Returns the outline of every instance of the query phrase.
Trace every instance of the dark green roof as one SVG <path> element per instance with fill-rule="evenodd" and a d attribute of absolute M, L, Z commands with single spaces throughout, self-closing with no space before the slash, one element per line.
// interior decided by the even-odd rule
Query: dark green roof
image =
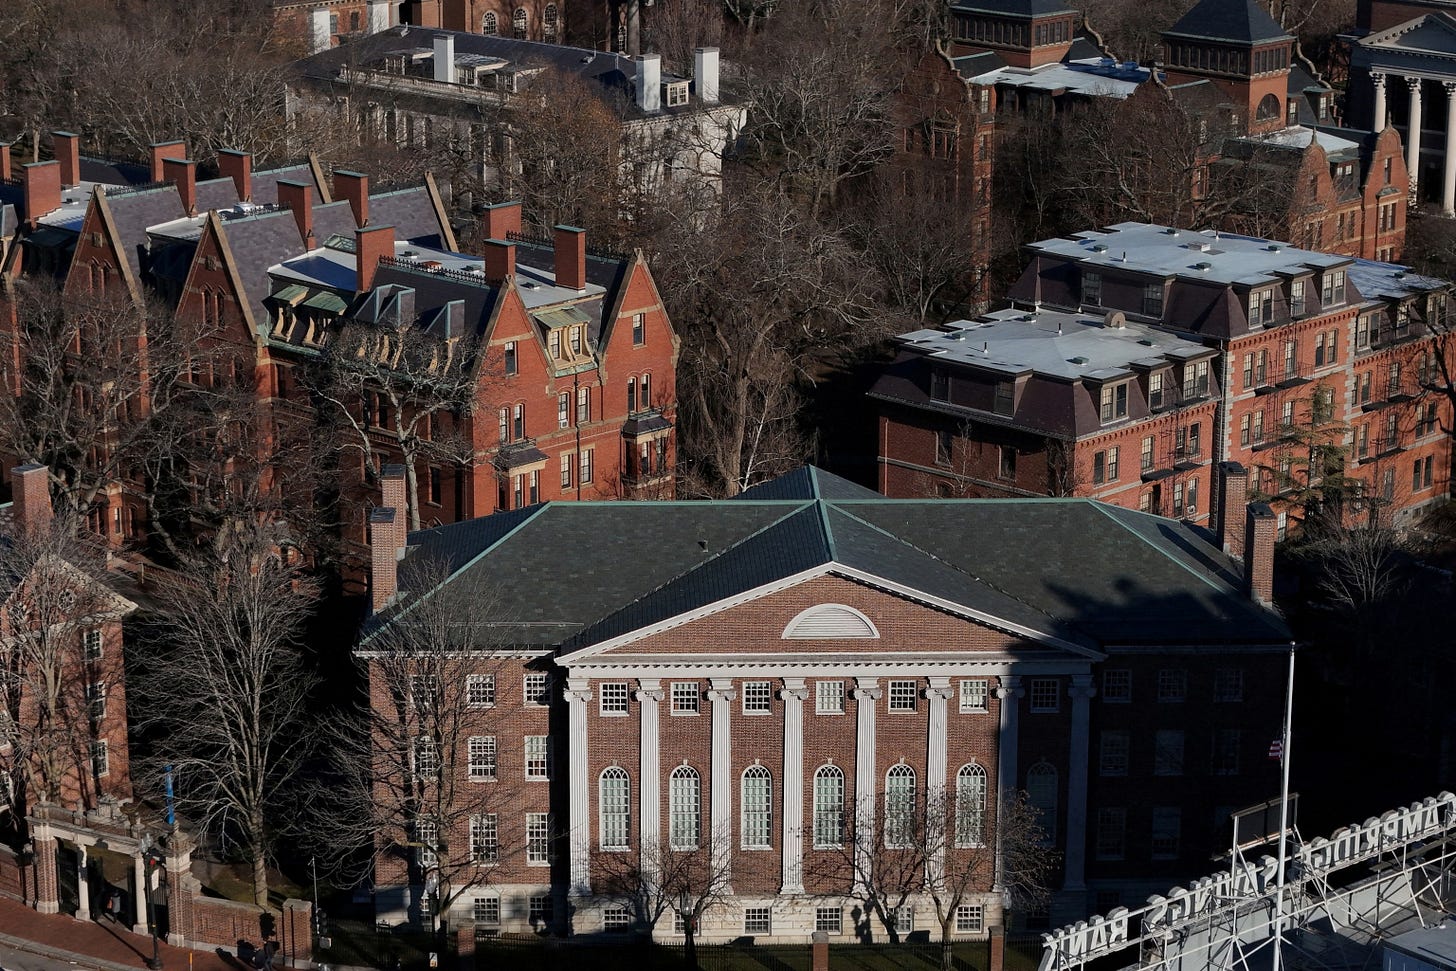
<path fill-rule="evenodd" d="M 1256 0 L 1201 0 L 1167 31 L 1167 35 L 1245 45 L 1292 39 Z"/>
<path fill-rule="evenodd" d="M 412 534 L 400 584 L 409 587 L 409 564 L 421 560 L 446 564 L 450 576 L 432 595 L 482 630 L 481 640 L 570 653 L 810 571 L 834 572 L 1026 636 L 1074 650 L 1097 651 L 1114 644 L 1266 645 L 1286 642 L 1289 633 L 1279 618 L 1241 593 L 1237 566 L 1193 526 L 1088 500 L 890 500 L 818 469 L 805 468 L 756 487 L 731 500 L 690 502 L 551 503 Z"/>

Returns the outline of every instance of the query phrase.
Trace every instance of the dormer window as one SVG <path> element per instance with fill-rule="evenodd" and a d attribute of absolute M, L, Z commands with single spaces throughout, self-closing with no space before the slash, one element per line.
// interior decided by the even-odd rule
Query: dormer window
<path fill-rule="evenodd" d="M 1014 381 L 997 381 L 995 387 L 994 410 L 996 415 L 1010 416 L 1014 414 Z"/>
<path fill-rule="evenodd" d="M 1305 281 L 1301 279 L 1291 281 L 1290 290 L 1289 308 L 1291 317 L 1299 317 L 1305 313 Z"/>
<path fill-rule="evenodd" d="M 1210 387 L 1209 382 L 1209 364 L 1207 360 L 1186 363 L 1183 368 L 1183 400 L 1189 400 L 1208 396 Z"/>
<path fill-rule="evenodd" d="M 942 368 L 932 368 L 930 378 L 930 396 L 934 401 L 949 401 L 949 374 Z"/>
<path fill-rule="evenodd" d="M 1128 382 L 1124 381 L 1114 384 L 1104 385 L 1101 390 L 1101 420 L 1104 424 L 1125 418 L 1128 414 Z"/>
<path fill-rule="evenodd" d="M 1149 375 L 1149 404 L 1151 409 L 1156 411 L 1164 407 L 1164 372 L 1159 371 Z"/>
<path fill-rule="evenodd" d="M 689 84 L 685 82 L 675 82 L 664 85 L 666 96 L 665 100 L 667 107 L 677 107 L 687 105 L 689 101 Z"/>
<path fill-rule="evenodd" d="M 1248 318 L 1250 327 L 1259 327 L 1273 322 L 1274 300 L 1274 288 L 1267 288 L 1259 290 L 1251 291 L 1249 299 L 1249 313 Z"/>
<path fill-rule="evenodd" d="M 1100 273 L 1089 271 L 1082 271 L 1082 292 L 1081 303 L 1090 306 L 1101 306 L 1102 296 L 1102 278 Z"/>
<path fill-rule="evenodd" d="M 1343 304 L 1345 300 L 1345 287 L 1346 275 L 1344 270 L 1328 270 L 1323 274 L 1322 285 L 1322 302 L 1325 309 Z"/>
<path fill-rule="evenodd" d="M 1161 318 L 1163 312 L 1164 292 L 1163 283 L 1146 284 L 1143 291 L 1142 308 L 1142 313 L 1147 316 Z"/>

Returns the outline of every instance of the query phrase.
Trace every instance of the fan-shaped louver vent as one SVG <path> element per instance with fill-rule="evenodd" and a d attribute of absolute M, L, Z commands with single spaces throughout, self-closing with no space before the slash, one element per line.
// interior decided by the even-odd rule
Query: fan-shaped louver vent
<path fill-rule="evenodd" d="M 783 634 L 783 638 L 804 639 L 878 638 L 878 632 L 874 625 L 865 615 L 851 607 L 835 604 L 824 604 L 809 608 L 802 612 L 789 623 Z"/>

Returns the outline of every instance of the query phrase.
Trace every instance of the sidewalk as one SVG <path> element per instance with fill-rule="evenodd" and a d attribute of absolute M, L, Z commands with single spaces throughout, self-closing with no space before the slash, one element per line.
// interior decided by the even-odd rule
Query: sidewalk
<path fill-rule="evenodd" d="M 0 944 L 101 971 L 135 971 L 144 967 L 153 950 L 150 937 L 133 934 L 110 920 L 84 922 L 65 915 L 42 915 L 14 900 L 0 897 Z M 161 943 L 160 951 L 165 971 L 242 971 L 244 965 L 213 952 L 180 948 Z"/>

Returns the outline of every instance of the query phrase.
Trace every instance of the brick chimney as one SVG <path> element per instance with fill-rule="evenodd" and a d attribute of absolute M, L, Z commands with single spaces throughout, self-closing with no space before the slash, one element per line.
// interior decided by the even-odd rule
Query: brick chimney
<path fill-rule="evenodd" d="M 154 143 L 149 146 L 150 152 L 150 177 L 153 182 L 165 181 L 165 174 L 164 163 L 166 159 L 184 159 L 187 155 L 186 144 L 180 140 Z"/>
<path fill-rule="evenodd" d="M 7 181 L 13 178 L 13 172 L 11 151 L 11 147 L 10 143 L 0 143 L 0 180 Z"/>
<path fill-rule="evenodd" d="M 485 239 L 508 240 L 508 233 L 520 233 L 522 228 L 522 205 L 520 201 L 508 201 L 485 207 L 481 214 L 483 236 Z"/>
<path fill-rule="evenodd" d="M 396 541 L 396 521 L 403 518 L 403 513 L 393 508 L 377 507 L 371 511 L 369 522 L 369 539 L 371 551 L 371 567 L 370 590 L 372 611 L 377 613 L 396 595 L 398 587 L 398 563 L 399 547 Z"/>
<path fill-rule="evenodd" d="M 13 489 L 12 511 L 17 529 L 23 534 L 47 528 L 53 517 L 53 510 L 49 488 L 49 470 L 44 464 L 32 463 L 12 469 Z"/>
<path fill-rule="evenodd" d="M 557 225 L 554 232 L 554 268 L 556 285 L 576 290 L 583 290 L 586 286 L 585 270 L 586 266 L 585 230 L 571 226 Z"/>
<path fill-rule="evenodd" d="M 398 514 L 394 536 L 395 545 L 399 548 L 403 548 L 406 540 L 408 516 L 408 506 L 406 490 L 406 470 L 402 464 L 387 464 L 380 469 L 381 507 L 396 510 Z"/>
<path fill-rule="evenodd" d="M 515 244 L 501 239 L 493 238 L 484 241 L 484 276 L 489 283 L 501 283 L 515 273 Z"/>
<path fill-rule="evenodd" d="M 1251 597 L 1259 603 L 1272 604 L 1274 547 L 1277 539 L 1277 519 L 1271 508 L 1266 503 L 1250 503 L 1247 508 L 1247 520 L 1245 544 L 1243 555 L 1246 586 Z"/>
<path fill-rule="evenodd" d="M 54 157 L 60 165 L 61 184 L 66 187 L 73 187 L 80 184 L 80 163 L 79 150 L 80 136 L 69 132 L 57 131 L 51 133 Z"/>
<path fill-rule="evenodd" d="M 314 234 L 312 202 L 313 186 L 309 183 L 290 180 L 280 180 L 276 183 L 279 205 L 292 211 L 301 237 L 308 250 L 317 249 L 318 244 Z"/>
<path fill-rule="evenodd" d="M 1242 558 L 1244 550 L 1245 526 L 1241 512 L 1247 504 L 1248 476 L 1247 470 L 1238 462 L 1230 461 L 1219 464 L 1221 495 L 1218 511 L 1218 542 L 1224 552 L 1235 558 Z"/>
<path fill-rule="evenodd" d="M 165 158 L 163 162 L 164 181 L 173 182 L 176 186 L 184 211 L 189 215 L 195 214 L 197 206 L 197 175 L 195 162 L 185 159 Z"/>
<path fill-rule="evenodd" d="M 356 226 L 362 227 L 368 225 L 369 215 L 369 180 L 367 174 L 346 170 L 336 170 L 333 175 L 333 194 L 336 199 L 347 199 L 354 214 Z"/>
<path fill-rule="evenodd" d="M 356 267 L 357 271 L 356 290 L 361 293 L 369 291 L 372 287 L 374 277 L 381 259 L 395 256 L 395 239 L 393 226 L 379 226 L 356 229 Z"/>
<path fill-rule="evenodd" d="M 240 201 L 250 201 L 252 194 L 252 157 L 250 153 L 235 150 L 225 149 L 219 152 L 217 162 L 221 176 L 232 178 Z"/>
<path fill-rule="evenodd" d="M 22 176 L 24 187 L 25 218 L 35 225 L 40 217 L 60 207 L 62 198 L 61 168 L 57 161 L 26 163 L 22 168 Z"/>

